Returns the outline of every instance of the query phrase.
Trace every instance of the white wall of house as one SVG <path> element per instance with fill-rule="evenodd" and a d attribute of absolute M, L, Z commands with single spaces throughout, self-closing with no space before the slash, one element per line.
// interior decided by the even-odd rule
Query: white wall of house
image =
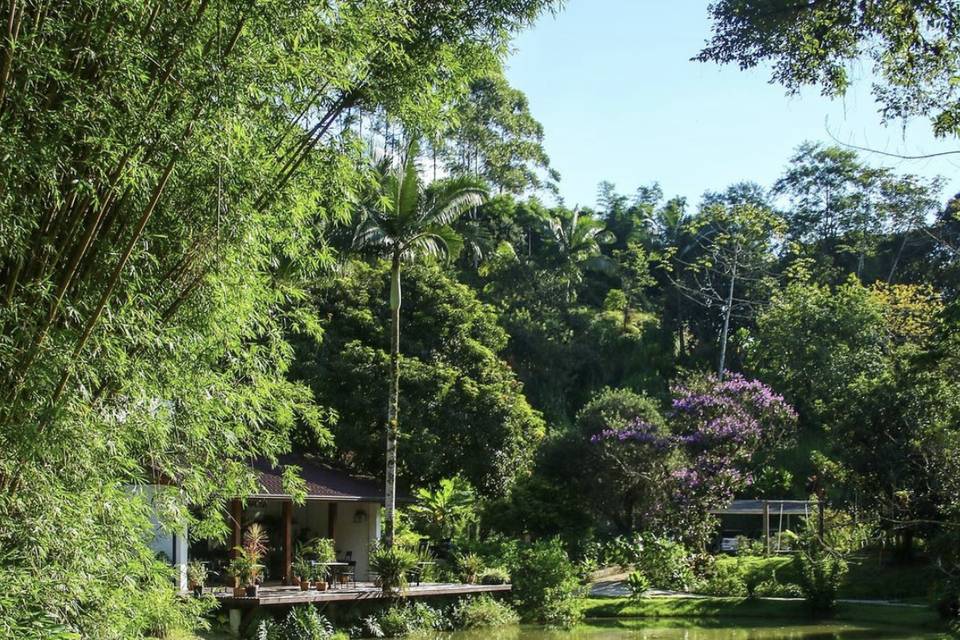
<path fill-rule="evenodd" d="M 369 553 L 371 545 L 378 539 L 379 526 L 378 522 L 379 514 L 379 505 L 375 503 L 366 503 L 358 502 L 354 503 L 340 502 L 338 506 L 338 512 L 335 530 L 335 539 L 338 556 L 342 558 L 347 551 L 352 552 L 352 558 L 356 563 L 356 580 L 367 580 L 369 575 Z"/>

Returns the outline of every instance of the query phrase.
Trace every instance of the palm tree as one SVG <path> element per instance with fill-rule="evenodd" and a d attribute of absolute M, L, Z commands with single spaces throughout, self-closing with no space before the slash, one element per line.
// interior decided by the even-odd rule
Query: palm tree
<path fill-rule="evenodd" d="M 579 208 L 573 210 L 568 222 L 558 217 L 546 219 L 547 230 L 555 245 L 560 263 L 558 265 L 568 273 L 567 289 L 566 293 L 567 303 L 573 300 L 573 287 L 580 283 L 583 270 L 610 272 L 615 264 L 608 256 L 602 253 L 601 246 L 613 243 L 616 239 L 612 233 L 606 229 L 603 223 L 588 216 L 581 216 Z"/>
<path fill-rule="evenodd" d="M 401 305 L 401 263 L 428 257 L 444 259 L 459 252 L 462 241 L 449 225 L 468 210 L 480 206 L 487 194 L 485 187 L 475 179 L 464 177 L 446 179 L 427 186 L 421 181 L 416 160 L 419 145 L 413 141 L 407 148 L 405 156 L 399 166 L 388 160 L 380 163 L 375 187 L 361 205 L 361 221 L 355 237 L 355 246 L 376 249 L 380 255 L 391 260 L 390 310 L 391 314 L 391 341 L 389 390 L 387 415 L 385 496 L 386 500 L 385 544 L 392 547 L 394 532 L 398 434 L 400 309 Z"/>

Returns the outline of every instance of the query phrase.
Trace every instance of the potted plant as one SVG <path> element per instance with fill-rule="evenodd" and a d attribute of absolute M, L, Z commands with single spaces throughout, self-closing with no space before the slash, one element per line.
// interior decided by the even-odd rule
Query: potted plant
<path fill-rule="evenodd" d="M 267 550 L 267 536 L 259 524 L 253 523 L 244 534 L 242 546 L 234 547 L 235 556 L 229 567 L 229 572 L 235 579 L 234 596 L 239 597 L 257 597 L 259 589 L 259 579 L 263 566 L 260 562 Z"/>
<path fill-rule="evenodd" d="M 308 560 L 302 555 L 298 553 L 295 557 L 292 565 L 292 569 L 294 574 L 293 579 L 293 583 L 299 584 L 301 591 L 307 591 L 310 586 L 310 577 L 312 572 L 312 568 Z"/>
<path fill-rule="evenodd" d="M 476 553 L 468 553 L 459 556 L 457 560 L 460 569 L 462 582 L 468 584 L 475 584 L 478 576 L 483 569 L 482 559 Z"/>
<path fill-rule="evenodd" d="M 317 561 L 315 577 L 315 584 L 317 589 L 322 591 L 326 589 L 328 585 L 327 580 L 330 575 L 330 568 L 327 563 L 336 561 L 335 545 L 334 540 L 329 538 L 319 538 L 313 541 L 313 550 Z"/>
<path fill-rule="evenodd" d="M 233 593 L 234 597 L 246 597 L 246 585 L 249 580 L 252 573 L 252 564 L 246 554 L 242 547 L 235 547 L 234 551 L 235 555 L 228 565 L 227 570 L 228 574 L 234 578 L 234 582 Z"/>
<path fill-rule="evenodd" d="M 187 568 L 187 573 L 189 588 L 197 598 L 202 595 L 204 585 L 208 576 L 206 565 L 199 561 L 194 560 L 190 562 Z"/>

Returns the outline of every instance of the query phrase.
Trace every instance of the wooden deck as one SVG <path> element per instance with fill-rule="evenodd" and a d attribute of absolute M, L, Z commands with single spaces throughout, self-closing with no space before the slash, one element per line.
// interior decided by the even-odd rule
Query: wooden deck
<path fill-rule="evenodd" d="M 245 609 L 263 606 L 288 606 L 306 603 L 330 603 L 348 601 L 384 599 L 389 597 L 379 588 L 370 583 L 359 583 L 355 586 L 319 591 L 313 590 L 301 591 L 299 587 L 281 586 L 261 586 L 258 597 L 233 597 L 233 590 L 213 593 L 223 607 L 231 609 L 241 608 Z M 450 596 L 483 593 L 506 592 L 511 591 L 511 585 L 489 585 L 438 583 L 424 583 L 409 586 L 402 596 L 409 598 L 440 596 Z"/>

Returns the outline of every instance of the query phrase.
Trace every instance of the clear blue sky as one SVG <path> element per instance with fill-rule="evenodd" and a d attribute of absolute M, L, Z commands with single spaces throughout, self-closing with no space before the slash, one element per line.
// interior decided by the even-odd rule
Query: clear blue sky
<path fill-rule="evenodd" d="M 507 74 L 512 84 L 529 96 L 532 113 L 545 125 L 546 147 L 555 168 L 561 172 L 560 192 L 567 205 L 595 205 L 597 184 L 604 179 L 614 182 L 620 192 L 632 194 L 638 186 L 659 181 L 667 197 L 680 194 L 696 204 L 704 190 L 719 190 L 737 181 L 751 180 L 769 187 L 779 176 L 793 150 L 805 140 L 830 142 L 828 127 L 841 141 L 904 154 L 927 153 L 960 147 L 960 142 L 934 139 L 926 120 L 882 127 L 869 91 L 869 68 L 857 71 L 863 78 L 843 100 L 830 101 L 811 88 L 798 97 L 788 97 L 782 87 L 768 84 L 768 74 L 762 69 L 748 71 L 690 61 L 710 35 L 705 0 L 571 0 L 557 17 L 546 16 L 516 39 Z M 948 180 L 944 196 L 960 190 L 960 158 L 916 161 L 905 161 L 869 155 L 870 163 L 927 176 L 942 175 Z"/>

